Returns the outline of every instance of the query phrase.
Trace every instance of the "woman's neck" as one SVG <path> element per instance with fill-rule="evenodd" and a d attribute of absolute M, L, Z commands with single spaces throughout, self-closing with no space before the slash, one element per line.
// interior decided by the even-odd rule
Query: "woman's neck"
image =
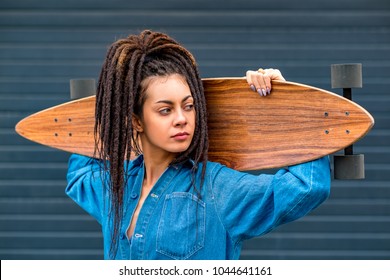
<path fill-rule="evenodd" d="M 173 160 L 175 155 L 171 154 L 161 155 L 159 156 L 155 154 L 152 155 L 151 153 L 144 152 L 144 164 L 145 168 L 144 181 L 144 187 L 150 188 L 154 186 L 154 185 L 160 177 L 168 167 Z"/>

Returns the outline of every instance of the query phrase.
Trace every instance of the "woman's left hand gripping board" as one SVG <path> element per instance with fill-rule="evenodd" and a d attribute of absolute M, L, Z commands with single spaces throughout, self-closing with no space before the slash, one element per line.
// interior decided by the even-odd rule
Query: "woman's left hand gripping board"
<path fill-rule="evenodd" d="M 280 71 L 277 69 L 270 68 L 268 69 L 263 69 L 261 68 L 256 71 L 250 70 L 249 69 L 246 73 L 246 78 L 248 83 L 250 87 L 253 91 L 258 93 L 261 96 L 266 96 L 270 94 L 272 88 L 271 81 L 275 80 L 278 81 L 285 81 L 285 79 L 282 75 Z"/>

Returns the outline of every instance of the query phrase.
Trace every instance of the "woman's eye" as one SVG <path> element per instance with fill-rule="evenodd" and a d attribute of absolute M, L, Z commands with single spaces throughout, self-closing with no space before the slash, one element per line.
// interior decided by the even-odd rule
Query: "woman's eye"
<path fill-rule="evenodd" d="M 194 105 L 192 104 L 187 104 L 184 109 L 187 111 L 191 111 L 194 107 Z"/>
<path fill-rule="evenodd" d="M 163 109 L 159 110 L 159 113 L 163 115 L 168 115 L 170 113 L 170 109 L 168 108 Z"/>

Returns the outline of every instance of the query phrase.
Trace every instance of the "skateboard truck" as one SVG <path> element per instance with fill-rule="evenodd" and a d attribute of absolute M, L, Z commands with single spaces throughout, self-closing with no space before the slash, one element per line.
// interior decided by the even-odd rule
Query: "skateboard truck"
<path fill-rule="evenodd" d="M 70 96 L 71 100 L 74 100 L 94 95 L 96 94 L 96 88 L 95 79 L 71 79 L 70 82 Z"/>
<path fill-rule="evenodd" d="M 332 88 L 343 88 L 343 97 L 352 100 L 352 88 L 362 88 L 362 64 L 331 64 L 331 82 Z M 354 179 L 365 179 L 364 164 L 364 154 L 353 154 L 353 146 L 351 145 L 344 149 L 344 155 L 334 155 L 334 178 L 343 180 Z"/>

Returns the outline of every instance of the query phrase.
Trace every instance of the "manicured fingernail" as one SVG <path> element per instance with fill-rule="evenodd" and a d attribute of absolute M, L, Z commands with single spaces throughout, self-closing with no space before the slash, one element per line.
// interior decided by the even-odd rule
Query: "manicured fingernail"
<path fill-rule="evenodd" d="M 267 91 L 268 96 L 269 95 L 271 91 L 271 90 L 268 86 L 266 89 Z"/>
<path fill-rule="evenodd" d="M 267 94 L 266 90 L 264 89 L 262 89 L 263 96 L 266 96 Z"/>
<path fill-rule="evenodd" d="M 256 87 L 252 84 L 251 83 L 250 87 L 252 90 L 252 91 L 256 92 Z"/>
<path fill-rule="evenodd" d="M 260 96 L 263 96 L 263 93 L 261 89 L 258 89 L 257 92 Z"/>

